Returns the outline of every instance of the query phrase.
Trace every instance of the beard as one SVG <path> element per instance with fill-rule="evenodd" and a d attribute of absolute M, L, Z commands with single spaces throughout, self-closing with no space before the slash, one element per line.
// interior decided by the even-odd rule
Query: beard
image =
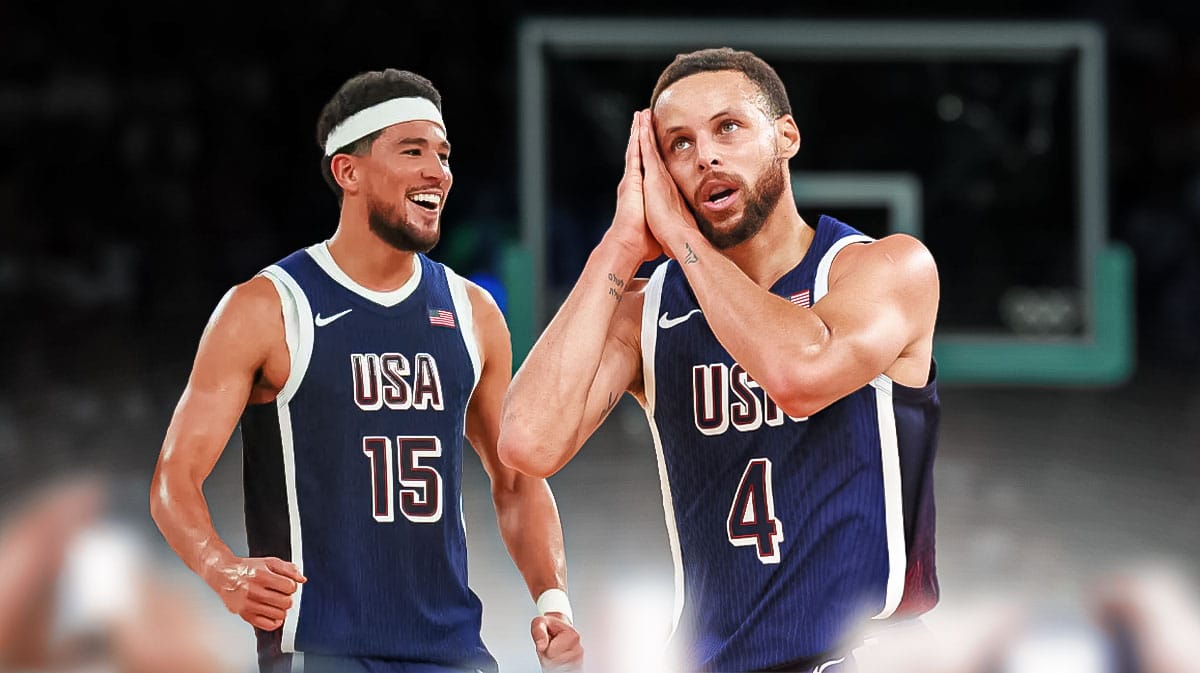
<path fill-rule="evenodd" d="M 773 161 L 751 190 L 743 181 L 730 174 L 720 174 L 722 178 L 737 183 L 746 200 L 741 219 L 731 229 L 719 232 L 712 222 L 703 216 L 693 202 L 700 202 L 698 197 L 688 204 L 697 222 L 699 230 L 713 246 L 720 250 L 727 249 L 749 240 L 760 231 L 769 215 L 777 206 L 784 192 L 785 174 L 782 161 Z"/>
<path fill-rule="evenodd" d="M 368 221 L 370 230 L 386 243 L 399 251 L 425 253 L 432 249 L 440 240 L 440 226 L 424 236 L 419 229 L 406 220 L 402 213 L 398 213 L 393 209 L 387 213 L 373 201 L 368 206 Z"/>

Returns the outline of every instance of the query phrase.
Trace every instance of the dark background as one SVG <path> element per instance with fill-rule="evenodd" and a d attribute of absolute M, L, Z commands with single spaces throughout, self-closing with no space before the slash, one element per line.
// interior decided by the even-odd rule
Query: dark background
<path fill-rule="evenodd" d="M 1130 247 L 1136 258 L 1137 370 L 1131 380 L 1110 389 L 1060 391 L 1025 388 L 945 390 L 942 479 L 966 491 L 941 493 L 944 553 L 952 586 L 988 571 L 990 536 L 975 546 L 966 531 L 979 531 L 979 506 L 1006 522 L 1014 498 L 1025 502 L 1031 493 L 995 483 L 1012 464 L 1015 484 L 1058 464 L 1066 477 L 1106 456 L 1115 461 L 1110 472 L 1139 480 L 1113 498 L 1081 507 L 1084 519 L 1106 528 L 1110 511 L 1138 510 L 1144 484 L 1156 481 L 1194 512 L 1200 402 L 1190 381 L 1200 364 L 1200 4 L 1159 1 L 918 3 L 899 11 L 892 2 L 730 3 L 531 2 L 483 5 L 430 2 L 225 3 L 7 2 L 0 4 L 0 394 L 0 504 L 13 501 L 50 477 L 72 471 L 113 473 L 125 480 L 119 498 L 133 518 L 145 523 L 145 486 L 205 321 L 223 292 L 294 249 L 329 237 L 337 222 L 336 202 L 319 175 L 315 122 L 321 106 L 346 78 L 365 69 L 408 68 L 431 78 L 443 95 L 456 181 L 445 212 L 443 244 L 432 254 L 464 271 L 492 270 L 494 246 L 517 236 L 516 33 L 521 16 L 610 16 L 874 19 L 1090 19 L 1106 31 L 1108 52 L 1110 236 Z M 634 408 L 633 420 L 597 437 L 598 447 L 559 476 L 565 484 L 602 484 L 587 503 L 559 496 L 574 551 L 610 538 L 598 512 L 620 487 L 596 477 L 634 453 L 653 471 L 647 436 Z M 235 463 L 216 476 L 229 499 L 213 502 L 235 538 L 241 524 Z M 647 540 L 662 532 L 656 494 L 648 491 L 639 502 L 649 507 Z M 930 161 L 929 152 L 897 134 L 895 151 Z M 1149 538 L 1196 546 L 1196 534 L 1172 530 Z M 1036 239 L 1041 222 L 1013 221 L 1004 226 Z M 1052 508 L 1066 489 L 1058 481 L 1041 490 Z M 577 572 L 584 577 L 603 577 L 603 558 Z M 1166 505 L 1148 518 L 1158 523 L 1181 513 Z M 599 191 L 609 196 L 619 177 L 619 164 Z M 570 283 L 575 272 L 560 268 L 551 282 Z M 601 201 L 599 221 L 611 215 L 611 202 Z M 584 241 L 597 234 L 590 223 L 578 233 Z"/>

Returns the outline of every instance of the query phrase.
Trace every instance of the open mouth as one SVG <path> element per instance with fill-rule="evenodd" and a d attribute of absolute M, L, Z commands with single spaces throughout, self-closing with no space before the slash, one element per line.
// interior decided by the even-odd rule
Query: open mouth
<path fill-rule="evenodd" d="M 705 202 L 715 206 L 723 205 L 725 203 L 735 194 L 737 190 L 733 188 L 723 188 L 709 195 Z"/>
<path fill-rule="evenodd" d="M 699 207 L 709 211 L 717 211 L 725 209 L 737 201 L 740 190 L 740 185 L 732 180 L 723 178 L 711 178 L 699 188 Z"/>
<path fill-rule="evenodd" d="M 422 192 L 408 195 L 408 200 L 423 208 L 431 211 L 436 210 L 440 207 L 442 200 L 442 194 L 434 192 Z"/>

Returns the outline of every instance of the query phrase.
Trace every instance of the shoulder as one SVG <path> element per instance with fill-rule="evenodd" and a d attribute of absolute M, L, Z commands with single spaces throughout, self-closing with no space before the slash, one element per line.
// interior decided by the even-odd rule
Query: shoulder
<path fill-rule="evenodd" d="M 252 361 L 258 363 L 268 354 L 285 342 L 285 330 L 280 296 L 271 280 L 261 275 L 230 288 L 221 299 L 211 316 L 202 336 L 202 353 L 209 353 L 214 357 L 232 362 Z"/>
<path fill-rule="evenodd" d="M 476 325 L 477 332 L 484 328 L 491 329 L 499 327 L 507 334 L 507 328 L 502 311 L 490 292 L 482 286 L 459 273 L 447 264 L 433 260 L 422 254 L 418 256 L 423 263 L 440 269 L 452 295 L 458 293 L 464 294 L 468 302 L 472 319 Z"/>
<path fill-rule="evenodd" d="M 478 325 L 488 325 L 496 322 L 507 332 L 507 328 L 503 314 L 497 302 L 488 290 L 471 280 L 462 277 L 462 282 L 465 288 L 474 319 Z"/>
<path fill-rule="evenodd" d="M 468 299 L 472 316 L 473 334 L 480 347 L 481 356 L 485 362 L 492 360 L 494 356 L 501 356 L 505 362 L 511 360 L 511 336 L 503 312 L 489 291 L 473 281 L 460 277 Z"/>
<path fill-rule="evenodd" d="M 214 313 L 214 321 L 239 323 L 246 322 L 256 323 L 273 322 L 281 318 L 281 309 L 282 303 L 277 289 L 272 281 L 264 275 L 257 275 L 252 278 L 230 288 L 222 298 Z"/>
<path fill-rule="evenodd" d="M 850 274 L 874 276 L 881 279 L 893 278 L 908 285 L 938 285 L 936 262 L 928 249 L 921 241 L 907 234 L 893 234 L 872 242 L 848 246 L 837 255 L 831 269 L 831 286 L 840 278 Z"/>

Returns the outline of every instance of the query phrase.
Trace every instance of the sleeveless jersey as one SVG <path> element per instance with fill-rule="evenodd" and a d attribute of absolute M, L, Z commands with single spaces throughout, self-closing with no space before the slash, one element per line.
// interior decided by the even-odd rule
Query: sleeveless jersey
<path fill-rule="evenodd" d="M 385 294 L 360 287 L 336 266 L 324 243 L 298 251 L 261 272 L 276 285 L 283 304 L 287 344 L 291 360 L 290 375 L 274 402 L 248 407 L 242 416 L 245 506 L 248 544 L 251 556 L 277 556 L 295 563 L 309 580 L 298 589 L 281 631 L 260 635 L 260 657 L 264 648 L 338 656 L 374 657 L 495 671 L 497 665 L 481 641 L 481 603 L 467 584 L 465 528 L 461 503 L 461 471 L 466 409 L 481 370 L 465 282 L 445 266 L 414 254 L 414 275 L 404 287 Z"/>
<path fill-rule="evenodd" d="M 646 288 L 642 332 L 646 411 L 655 441 L 669 537 L 676 568 L 675 626 L 672 640 L 690 670 L 747 671 L 802 661 L 836 650 L 860 618 L 922 613 L 937 603 L 938 589 L 934 563 L 934 511 L 932 470 L 940 412 L 933 369 L 926 386 L 913 390 L 881 376 L 812 416 L 799 419 L 788 417 L 716 340 L 677 262 L 669 261 L 656 268 Z M 771 287 L 771 292 L 806 307 L 819 301 L 827 291 L 832 260 L 846 245 L 873 240 L 837 220 L 822 215 L 806 256 Z"/>

